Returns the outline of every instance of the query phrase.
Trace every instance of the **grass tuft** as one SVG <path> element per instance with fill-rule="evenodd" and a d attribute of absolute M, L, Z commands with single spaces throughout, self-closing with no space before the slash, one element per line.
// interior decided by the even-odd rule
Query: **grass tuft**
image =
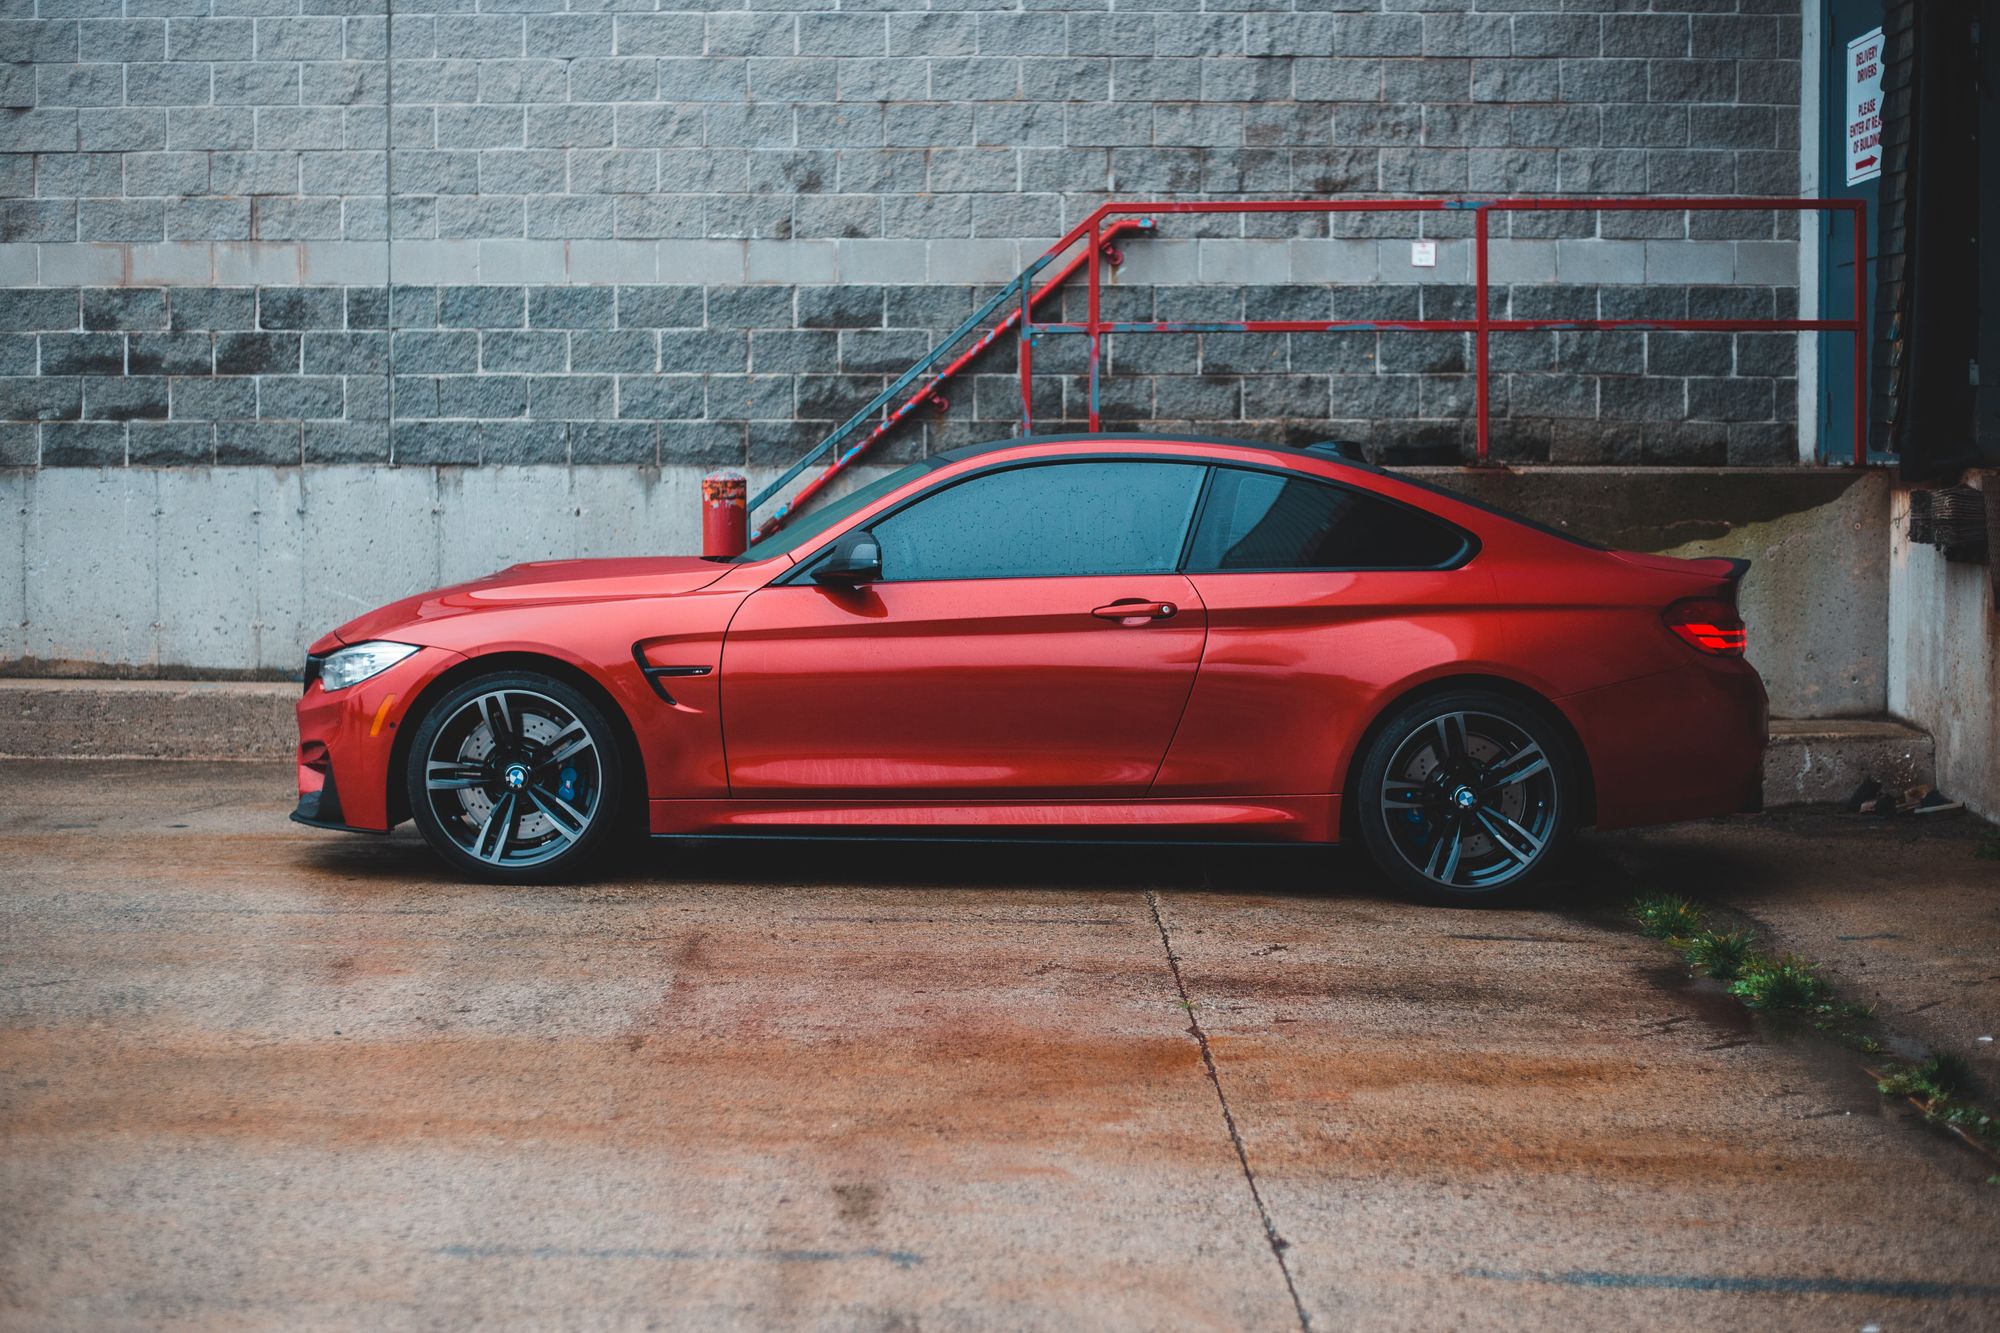
<path fill-rule="evenodd" d="M 1974 1083 L 1970 1065 L 1963 1057 L 1951 1052 L 1939 1052 L 1931 1055 L 1919 1064 L 1902 1069 L 1884 1078 L 1878 1086 L 1884 1094 L 1915 1097 L 1927 1102 L 1948 1102 L 1974 1095 Z"/>
<path fill-rule="evenodd" d="M 1776 957 L 1758 956 L 1747 962 L 1740 977 L 1730 985 L 1730 992 L 1755 1008 L 1767 1011 L 1791 1011 L 1815 1009 L 1828 1003 L 1831 998 L 1831 989 L 1817 965 L 1791 954 Z"/>
<path fill-rule="evenodd" d="M 1718 980 L 1735 981 L 1755 962 L 1763 957 L 1757 952 L 1755 935 L 1747 931 L 1718 932 L 1711 929 L 1703 929 L 1684 939 L 1681 947 L 1683 955 L 1691 968 Z"/>
<path fill-rule="evenodd" d="M 1642 933 L 1648 937 L 1672 941 L 1684 940 L 1704 931 L 1706 918 L 1702 910 L 1686 898 L 1677 895 L 1655 893 L 1642 895 L 1634 900 L 1630 910 Z"/>
<path fill-rule="evenodd" d="M 1878 1080 L 1878 1089 L 1885 1095 L 1913 1098 L 1920 1106 L 1926 1121 L 1954 1128 L 2000 1155 L 2000 1122 L 1975 1102 L 1977 1092 L 1969 1063 L 1963 1057 L 1951 1052 L 1936 1052 L 1915 1066 L 1906 1066 Z"/>
<path fill-rule="evenodd" d="M 1663 941 L 1680 952 L 1692 969 L 1728 983 L 1728 992 L 1756 1010 L 1795 1014 L 1828 1037 L 1870 1056 L 1883 1054 L 1872 1007 L 1839 999 L 1817 964 L 1789 953 L 1774 957 L 1759 952 L 1752 932 L 1709 930 L 1704 910 L 1683 896 L 1654 893 L 1636 897 L 1627 909 L 1643 934 Z M 1928 1123 L 1949 1127 L 1996 1156 L 2000 1156 L 2000 1118 L 1982 1107 L 1970 1065 L 1962 1056 L 1941 1051 L 1914 1065 L 1904 1065 L 1877 1079 L 1882 1094 L 1914 1099 Z M 2000 858 L 2000 838 L 1983 845 L 1979 855 Z M 2000 1186 L 2000 1175 L 1990 1181 Z"/>

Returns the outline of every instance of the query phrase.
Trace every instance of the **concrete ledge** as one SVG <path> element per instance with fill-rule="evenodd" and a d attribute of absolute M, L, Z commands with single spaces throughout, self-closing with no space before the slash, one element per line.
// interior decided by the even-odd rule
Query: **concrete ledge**
<path fill-rule="evenodd" d="M 0 679 L 0 758 L 287 760 L 297 744 L 294 710 L 300 687 L 290 682 L 82 681 Z"/>
<path fill-rule="evenodd" d="M 1890 792 L 1935 781 L 1934 747 L 1931 736 L 1904 723 L 1886 718 L 1771 720 L 1771 743 L 1765 758 L 1763 791 L 1766 807 L 1844 801 L 1864 779 L 1874 779 Z"/>

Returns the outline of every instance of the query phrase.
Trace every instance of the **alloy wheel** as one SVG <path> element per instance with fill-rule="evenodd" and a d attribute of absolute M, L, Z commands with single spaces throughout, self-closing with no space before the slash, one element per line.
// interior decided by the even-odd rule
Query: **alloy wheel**
<path fill-rule="evenodd" d="M 1541 743 L 1514 722 L 1490 713 L 1467 710 L 1442 713 L 1414 728 L 1392 754 L 1378 798 L 1384 826 L 1397 853 L 1419 876 L 1446 889 L 1493 889 L 1513 882 L 1537 863 L 1557 831 L 1560 789 L 1551 758 Z"/>
<path fill-rule="evenodd" d="M 575 712 L 545 693 L 512 687 L 491 689 L 466 700 L 439 726 L 425 755 L 424 796 L 444 833 L 467 855 L 493 867 L 517 868 L 540 865 L 564 854 L 590 831 L 603 803 L 604 776 L 599 740 Z"/>

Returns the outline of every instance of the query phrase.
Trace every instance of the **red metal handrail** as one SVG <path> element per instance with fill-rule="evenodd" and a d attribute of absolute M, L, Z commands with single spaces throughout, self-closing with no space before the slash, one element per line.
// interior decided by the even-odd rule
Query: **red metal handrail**
<path fill-rule="evenodd" d="M 1600 330 L 1759 332 L 1844 332 L 1853 335 L 1854 465 L 1867 464 L 1866 249 L 1866 203 L 1858 199 L 1737 198 L 1646 198 L 1390 199 L 1107 202 L 1088 215 L 1052 246 L 1038 263 L 1042 264 L 1088 237 L 1088 311 L 1085 323 L 1035 324 L 1025 295 L 1015 323 L 1020 340 L 1019 363 L 1024 429 L 1032 430 L 1032 344 L 1038 333 L 1083 335 L 1088 338 L 1089 426 L 1098 430 L 1102 337 L 1113 332 L 1308 332 L 1387 329 L 1424 332 L 1472 332 L 1475 336 L 1478 463 L 1490 461 L 1490 382 L 1489 339 L 1492 332 Z M 1108 323 L 1101 318 L 1099 249 L 1108 223 L 1169 214 L 1258 213 L 1438 212 L 1471 211 L 1474 215 L 1476 317 L 1471 320 L 1412 320 L 1244 321 L 1221 323 Z M 1489 219 L 1493 212 L 1562 211 L 1759 211 L 1848 211 L 1854 218 L 1854 317 L 1845 320 L 1803 319 L 1736 320 L 1674 319 L 1495 320 L 1490 316 Z"/>
<path fill-rule="evenodd" d="M 1033 430 L 1032 347 L 1039 334 L 1075 334 L 1088 338 L 1088 416 L 1090 429 L 1098 430 L 1103 336 L 1135 332 L 1228 332 L 1273 333 L 1382 330 L 1475 334 L 1476 463 L 1490 463 L 1490 335 L 1495 332 L 1574 331 L 1844 332 L 1852 335 L 1854 429 L 1853 463 L 1867 464 L 1866 202 L 1858 199 L 1706 197 L 1702 198 L 1611 198 L 1363 199 L 1108 202 L 1095 209 L 1006 285 L 1018 291 L 1020 304 L 839 455 L 757 528 L 757 538 L 769 535 L 920 405 L 938 398 L 939 388 L 1013 327 L 1017 334 L 1023 429 Z M 1854 222 L 1854 316 L 1849 319 L 1493 319 L 1490 306 L 1490 215 L 1494 212 L 1561 211 L 1759 211 L 1850 213 Z M 1152 229 L 1155 214 L 1457 212 L 1474 213 L 1475 315 L 1472 320 L 1251 320 L 1212 323 L 1104 321 L 1101 306 L 1103 260 L 1119 261 L 1110 243 L 1129 232 Z M 1032 310 L 1084 266 L 1088 269 L 1088 310 L 1084 323 L 1034 323 Z M 751 508 L 764 502 L 944 352 L 942 344 L 757 497 Z M 1084 250 L 1065 261 L 1039 289 L 1032 280 L 1078 242 L 1088 239 Z M 989 304 L 953 337 L 963 336 L 993 307 Z M 1003 287 L 1000 299 L 1014 299 Z"/>
<path fill-rule="evenodd" d="M 1025 310 L 1017 309 L 1010 312 L 876 424 L 867 434 L 846 449 L 775 511 L 756 529 L 756 540 L 773 533 L 830 482 L 919 406 L 934 399 L 943 404 L 937 390 L 1017 324 Z M 1141 219 L 1127 218 L 1114 221 L 1093 243 L 1089 255 L 1074 255 L 1038 290 L 1034 291 L 1027 307 L 1037 305 L 1063 285 L 1088 259 L 1094 282 L 1101 254 L 1115 265 L 1121 261 L 1111 243 L 1127 234 L 1144 230 L 1152 224 Z M 1060 251 L 1051 250 L 1045 258 L 1051 258 Z"/>

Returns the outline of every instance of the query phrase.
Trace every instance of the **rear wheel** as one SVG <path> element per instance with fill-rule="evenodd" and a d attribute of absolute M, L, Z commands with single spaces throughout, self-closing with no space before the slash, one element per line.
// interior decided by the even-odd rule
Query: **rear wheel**
<path fill-rule="evenodd" d="M 461 684 L 426 713 L 411 743 L 405 777 L 413 819 L 430 846 L 461 871 L 487 880 L 541 883 L 576 875 L 596 860 L 612 837 L 623 802 L 623 771 L 616 736 L 604 715 L 585 695 L 561 680 L 531 672 L 508 672 L 477 678 Z"/>
<path fill-rule="evenodd" d="M 1579 767 L 1561 730 L 1539 710 L 1503 695 L 1480 691 L 1456 691 L 1419 700 L 1397 711 L 1378 732 L 1364 761 L 1354 807 L 1363 841 L 1376 865 L 1403 890 L 1426 901 L 1456 905 L 1502 905 L 1528 897 L 1560 854 L 1573 826 Z"/>

